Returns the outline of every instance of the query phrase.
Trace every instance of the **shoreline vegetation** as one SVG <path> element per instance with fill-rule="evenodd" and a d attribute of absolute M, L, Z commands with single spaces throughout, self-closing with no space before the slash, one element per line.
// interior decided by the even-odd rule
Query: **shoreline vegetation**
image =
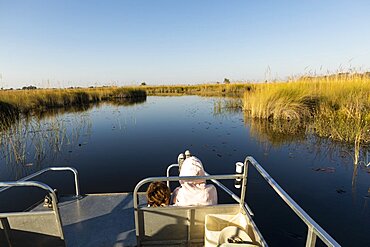
<path fill-rule="evenodd" d="M 284 121 L 294 123 L 299 128 L 316 135 L 336 141 L 354 144 L 355 153 L 354 163 L 357 164 L 360 150 L 360 146 L 368 145 L 370 142 L 370 72 L 362 74 L 351 74 L 347 73 L 328 76 L 306 77 L 302 77 L 296 80 L 288 82 L 260 84 L 251 91 L 244 94 L 243 103 L 243 108 L 247 115 L 254 119 L 265 119 L 273 123 L 279 121 Z"/>
<path fill-rule="evenodd" d="M 290 126 L 295 126 L 306 132 L 337 141 L 355 144 L 355 149 L 359 150 L 361 145 L 370 144 L 370 72 L 364 73 L 344 73 L 322 76 L 305 76 L 287 81 L 258 83 L 222 83 L 191 85 L 164 85 L 154 86 L 142 85 L 134 87 L 108 87 L 61 89 L 0 90 L 0 117 L 6 122 L 7 118 L 15 120 L 20 113 L 26 114 L 30 112 L 45 111 L 49 109 L 90 104 L 105 101 L 112 101 L 116 99 L 129 99 L 146 97 L 147 95 L 154 96 L 196 95 L 205 96 L 223 96 L 237 98 L 239 103 L 232 106 L 243 110 L 247 118 L 263 120 L 273 123 L 289 122 Z"/>
<path fill-rule="evenodd" d="M 87 105 L 87 104 L 118 99 L 142 98 L 147 96 L 146 91 L 139 88 L 127 87 L 99 87 L 95 88 L 87 88 L 65 89 L 43 89 L 21 90 L 0 90 L 0 112 L 12 112 L 17 111 L 21 113 L 27 113 L 31 111 L 44 110 L 62 107 Z"/>

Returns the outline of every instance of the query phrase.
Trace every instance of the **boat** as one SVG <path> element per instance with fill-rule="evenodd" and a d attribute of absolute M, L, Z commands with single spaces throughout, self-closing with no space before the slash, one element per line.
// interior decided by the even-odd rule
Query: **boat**
<path fill-rule="evenodd" d="M 244 161 L 235 163 L 237 168 L 234 174 L 211 175 L 191 177 L 170 176 L 171 169 L 178 168 L 178 164 L 169 165 L 166 172 L 166 176 L 146 178 L 138 182 L 133 192 L 96 194 L 80 194 L 79 178 L 77 169 L 70 167 L 48 167 L 17 181 L 9 182 L 0 182 L 0 194 L 12 187 L 36 187 L 45 190 L 51 199 L 51 207 L 44 207 L 42 201 L 26 211 L 22 212 L 0 212 L 0 240 L 1 246 L 32 246 L 31 242 L 36 246 L 87 246 L 91 247 L 108 246 L 218 246 L 226 247 L 237 246 L 251 247 L 256 246 L 264 247 L 268 245 L 253 219 L 254 214 L 245 201 L 247 186 L 248 170 L 253 167 L 307 227 L 306 247 L 316 246 L 316 240 L 320 239 L 326 246 L 341 246 L 311 218 L 275 181 L 252 156 L 247 156 Z M 208 206 L 185 206 L 148 207 L 145 198 L 145 193 L 140 190 L 144 185 L 156 181 L 164 181 L 168 183 L 181 180 L 208 179 L 217 186 L 219 190 L 223 190 L 233 199 L 234 203 Z M 59 195 L 47 184 L 37 181 L 37 177 L 43 173 L 68 171 L 74 174 L 75 195 Z M 240 190 L 239 196 L 234 193 L 220 181 L 233 179 Z"/>

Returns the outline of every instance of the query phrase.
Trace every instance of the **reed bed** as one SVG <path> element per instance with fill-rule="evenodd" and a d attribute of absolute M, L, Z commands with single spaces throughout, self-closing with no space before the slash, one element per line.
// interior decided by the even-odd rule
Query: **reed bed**
<path fill-rule="evenodd" d="M 187 85 L 171 85 L 149 86 L 143 86 L 139 87 L 147 91 L 147 95 L 191 95 L 212 96 L 226 96 L 243 97 L 244 92 L 252 90 L 253 85 L 248 83 L 231 83 L 227 84 L 215 83 L 213 84 L 209 84 Z"/>
<path fill-rule="evenodd" d="M 294 81 L 273 83 L 255 84 L 252 91 L 245 92 L 244 97 L 243 108 L 247 115 L 253 118 L 267 119 L 271 121 L 281 120 L 296 121 L 303 123 L 310 124 L 312 131 L 317 135 L 330 138 L 335 140 L 353 143 L 357 145 L 370 143 L 370 77 L 369 73 L 359 74 L 345 74 L 311 77 L 302 77 Z"/>
<path fill-rule="evenodd" d="M 62 107 L 81 105 L 85 105 L 91 103 L 120 98 L 131 98 L 146 97 L 146 93 L 143 89 L 135 88 L 105 87 L 98 88 L 62 89 L 47 89 L 25 90 L 6 90 L 0 91 L 0 105 L 5 105 L 10 106 L 18 111 L 23 113 L 35 110 L 41 110 Z"/>

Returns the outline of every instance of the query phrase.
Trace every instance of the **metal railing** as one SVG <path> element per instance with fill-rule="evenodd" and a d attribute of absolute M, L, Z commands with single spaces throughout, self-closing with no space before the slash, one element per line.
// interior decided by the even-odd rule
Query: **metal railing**
<path fill-rule="evenodd" d="M 244 162 L 244 170 L 243 174 L 241 198 L 234 198 L 238 197 L 228 189 L 214 178 L 214 176 L 209 176 L 208 179 L 212 181 L 226 192 L 236 200 L 239 199 L 239 203 L 244 203 L 246 209 L 250 215 L 253 215 L 247 204 L 245 202 L 245 196 L 247 187 L 248 165 L 249 163 L 253 165 L 259 173 L 268 183 L 275 191 L 280 197 L 307 226 L 308 230 L 306 242 L 306 247 L 311 247 L 315 246 L 317 238 L 318 237 L 328 246 L 336 247 L 340 245 L 323 229 L 298 205 L 278 184 L 262 167 L 252 156 L 247 156 Z M 167 169 L 166 177 L 169 177 L 170 170 L 174 167 L 178 167 L 178 164 L 171 164 Z M 169 181 L 177 181 L 175 180 L 162 180 L 160 181 L 167 181 L 167 185 L 169 186 Z M 226 190 L 223 188 L 224 186 Z"/>
<path fill-rule="evenodd" d="M 58 202 L 57 197 L 53 189 L 49 186 L 41 182 L 35 181 L 19 181 L 15 182 L 0 182 L 0 187 L 10 188 L 11 187 L 37 187 L 45 190 L 48 191 L 52 199 L 52 209 L 54 213 L 58 227 L 61 239 L 64 239 L 64 237 L 61 220 L 59 211 L 57 203 Z M 36 213 L 28 212 L 21 212 L 17 213 L 0 213 L 0 218 L 4 219 L 10 216 L 17 215 L 29 215 L 34 214 Z M 11 229 L 6 229 L 6 227 L 4 227 L 5 232 L 6 231 Z"/>
<path fill-rule="evenodd" d="M 218 181 L 214 179 L 211 179 L 211 181 L 233 198 L 236 202 L 240 203 L 240 201 L 241 199 L 234 193 L 224 185 Z M 171 165 L 167 167 L 166 174 L 167 177 L 171 176 L 170 175 L 170 170 L 175 167 L 179 167 L 179 165 L 177 164 L 171 164 Z M 245 202 L 245 207 L 248 212 L 251 216 L 254 216 L 254 214 L 248 205 Z M 167 181 L 167 185 L 170 189 L 170 181 Z M 210 174 L 206 173 L 205 174 L 206 176 L 210 176 Z"/>
<path fill-rule="evenodd" d="M 75 192 L 76 196 L 80 196 L 79 181 L 78 176 L 78 172 L 75 168 L 71 167 L 49 167 L 29 175 L 16 181 L 16 182 L 20 182 L 27 181 L 30 179 L 40 175 L 46 172 L 51 171 L 71 171 L 74 175 L 75 188 Z M 10 187 L 7 187 L 0 189 L 0 193 L 1 192 L 9 188 Z"/>
<path fill-rule="evenodd" d="M 283 200 L 296 214 L 308 227 L 308 231 L 306 243 L 306 247 L 311 247 L 315 246 L 317 237 L 319 237 L 327 246 L 331 246 L 335 247 L 340 246 L 333 238 L 312 219 L 293 199 L 281 188 L 278 184 L 262 167 L 253 157 L 247 156 L 244 163 L 244 169 L 248 169 L 248 165 L 249 163 L 253 165 L 259 173 Z"/>
<path fill-rule="evenodd" d="M 139 204 L 138 195 L 139 189 L 145 184 L 157 181 L 166 181 L 166 182 L 183 180 L 187 181 L 188 180 L 200 180 L 198 179 L 215 181 L 220 180 L 235 179 L 239 178 L 246 182 L 247 175 L 246 171 L 242 174 L 217 175 L 195 176 L 180 176 L 182 177 L 177 176 L 157 177 L 150 177 L 142 180 L 136 185 L 133 193 L 134 211 L 135 228 L 136 232 L 138 246 L 140 246 L 141 241 L 140 240 L 139 211 L 138 213 L 139 208 Z M 240 206 L 240 212 L 248 216 L 251 220 L 248 210 L 244 201 L 245 196 L 242 194 L 247 191 L 242 188 L 241 192 L 241 196 L 238 202 Z M 268 246 L 267 245 L 257 227 L 252 220 L 251 223 L 259 236 L 264 246 Z M 243 183 L 244 185 L 247 183 Z"/>
<path fill-rule="evenodd" d="M 49 167 L 29 175 L 14 182 L 0 182 L 0 193 L 12 187 L 37 187 L 48 191 L 51 198 L 52 207 L 52 211 L 55 216 L 57 226 L 61 239 L 64 239 L 64 234 L 63 232 L 61 219 L 58 206 L 58 199 L 54 190 L 48 185 L 44 183 L 37 181 L 29 181 L 29 180 L 49 171 L 71 171 L 74 175 L 75 191 L 76 197 L 80 196 L 78 173 L 76 169 L 71 167 Z M 25 216 L 34 215 L 41 214 L 39 215 L 46 214 L 43 212 L 10 212 L 6 213 L 0 213 L 0 218 L 4 223 L 8 217 L 17 216 Z M 9 246 L 11 246 L 11 242 L 9 236 L 10 226 L 6 225 L 2 227 L 4 227 L 5 233 Z"/>

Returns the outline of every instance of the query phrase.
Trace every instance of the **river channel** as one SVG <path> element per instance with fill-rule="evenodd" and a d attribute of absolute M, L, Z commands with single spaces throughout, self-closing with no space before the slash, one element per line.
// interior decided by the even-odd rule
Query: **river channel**
<path fill-rule="evenodd" d="M 193 96 L 161 97 L 150 96 L 143 102 L 130 105 L 105 103 L 82 110 L 49 114 L 31 117 L 11 127 L 2 134 L 0 165 L 0 181 L 15 180 L 49 166 L 72 166 L 79 170 L 81 193 L 124 192 L 133 191 L 134 187 L 141 179 L 151 176 L 165 176 L 167 166 L 177 162 L 177 155 L 187 149 L 201 159 L 207 172 L 211 174 L 230 174 L 235 172 L 235 162 L 244 160 L 246 156 L 252 155 L 294 200 L 324 229 L 338 242 L 343 246 L 370 246 L 370 201 L 370 166 L 368 167 L 370 156 L 365 153 L 360 158 L 361 162 L 355 170 L 351 149 L 343 145 L 310 135 L 277 133 L 265 123 L 248 120 L 241 111 L 224 109 L 222 103 L 225 99 Z M 307 232 L 306 226 L 282 201 L 263 179 L 251 167 L 247 191 L 247 202 L 255 215 L 254 220 L 270 246 L 304 246 Z M 59 174 L 41 178 L 59 188 L 60 193 L 73 193 L 73 179 L 69 176 Z M 229 203 L 233 201 L 219 190 L 219 203 Z M 0 203 L 5 205 L 6 198 L 2 197 Z M 229 181 L 226 185 L 232 186 L 233 182 Z M 233 187 L 234 193 L 241 193 Z"/>

